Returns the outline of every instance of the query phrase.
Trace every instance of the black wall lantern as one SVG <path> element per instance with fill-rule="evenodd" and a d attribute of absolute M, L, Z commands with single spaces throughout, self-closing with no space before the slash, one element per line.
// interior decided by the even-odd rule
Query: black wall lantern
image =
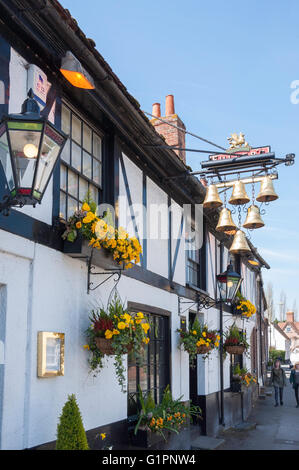
<path fill-rule="evenodd" d="M 242 281 L 241 275 L 234 271 L 231 261 L 228 266 L 226 271 L 216 276 L 216 279 L 220 297 L 220 301 L 221 301 L 227 304 L 232 304 L 234 300 Z"/>
<path fill-rule="evenodd" d="M 22 207 L 25 205 L 35 205 L 41 202 L 57 161 L 67 139 L 67 135 L 59 130 L 44 117 L 40 115 L 40 109 L 38 103 L 33 97 L 33 92 L 31 88 L 28 94 L 28 98 L 23 102 L 21 113 L 4 116 L 0 124 L 0 159 L 6 178 L 8 190 L 8 194 L 4 196 L 3 201 L 0 205 L 0 211 L 7 215 L 9 214 L 9 208 L 15 206 Z"/>

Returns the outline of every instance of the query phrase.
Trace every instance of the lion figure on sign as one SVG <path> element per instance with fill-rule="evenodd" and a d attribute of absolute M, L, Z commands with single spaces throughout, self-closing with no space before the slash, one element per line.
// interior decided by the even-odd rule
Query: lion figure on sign
<path fill-rule="evenodd" d="M 230 135 L 232 136 L 227 138 L 230 144 L 230 148 L 232 149 L 237 148 L 243 146 L 247 147 L 248 146 L 249 146 L 248 142 L 245 141 L 245 135 L 241 132 L 240 131 L 239 136 L 237 133 L 233 133 Z"/>

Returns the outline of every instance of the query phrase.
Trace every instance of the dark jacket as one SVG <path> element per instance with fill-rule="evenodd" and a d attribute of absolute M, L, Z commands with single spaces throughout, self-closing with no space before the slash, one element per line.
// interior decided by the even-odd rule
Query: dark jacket
<path fill-rule="evenodd" d="M 290 382 L 295 390 L 296 386 L 295 379 L 295 368 L 294 368 L 291 370 L 290 379 L 289 378 Z"/>
<path fill-rule="evenodd" d="M 271 373 L 270 385 L 276 386 L 282 388 L 285 386 L 286 386 L 286 377 L 285 372 L 280 366 L 279 369 L 275 369 L 273 366 Z"/>

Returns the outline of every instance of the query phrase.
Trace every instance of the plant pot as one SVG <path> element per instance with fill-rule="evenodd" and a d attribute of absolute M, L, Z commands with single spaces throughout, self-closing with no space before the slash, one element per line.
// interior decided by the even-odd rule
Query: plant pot
<path fill-rule="evenodd" d="M 132 431 L 131 438 L 131 442 L 133 446 L 145 448 L 150 448 L 157 445 L 161 443 L 165 443 L 165 438 L 164 440 L 163 436 L 148 429 L 140 429 L 139 427 L 137 434 L 135 435 Z M 164 432 L 166 439 L 168 438 L 170 433 L 167 431 Z"/>
<path fill-rule="evenodd" d="M 241 355 L 243 354 L 246 348 L 244 347 L 246 346 L 238 345 L 232 346 L 232 345 L 230 346 L 225 346 L 225 351 L 230 354 Z"/>
<path fill-rule="evenodd" d="M 96 337 L 95 340 L 97 348 L 105 355 L 115 355 L 115 353 L 111 339 Z M 126 352 L 125 350 L 124 354 L 128 353 L 132 350 L 133 346 L 134 345 L 130 344 L 126 347 Z"/>
<path fill-rule="evenodd" d="M 231 384 L 231 392 L 234 393 L 241 393 L 242 391 L 242 385 L 240 381 L 233 381 Z"/>
<path fill-rule="evenodd" d="M 202 354 L 202 355 L 206 354 L 211 350 L 211 346 L 202 345 L 198 347 L 197 348 L 197 354 Z"/>

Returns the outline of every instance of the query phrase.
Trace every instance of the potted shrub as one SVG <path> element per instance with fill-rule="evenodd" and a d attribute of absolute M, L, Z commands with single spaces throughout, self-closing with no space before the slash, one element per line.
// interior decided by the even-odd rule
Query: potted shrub
<path fill-rule="evenodd" d="M 59 422 L 57 429 L 57 433 L 56 450 L 89 450 L 89 448 L 79 408 L 74 394 L 68 396 L 68 399 L 63 408 L 62 413 L 60 417 Z"/>
<path fill-rule="evenodd" d="M 107 211 L 101 216 L 97 215 L 97 206 L 88 193 L 80 210 L 76 210 L 66 223 L 66 228 L 62 236 L 65 241 L 64 252 L 69 254 L 80 255 L 82 247 L 82 240 L 87 240 L 90 247 L 100 251 L 103 248 L 106 254 L 112 256 L 117 268 L 120 265 L 127 269 L 131 268 L 134 263 L 139 263 L 142 250 L 140 243 L 136 237 L 130 237 L 124 228 L 120 227 L 116 229 L 113 224 L 111 213 Z M 70 245 L 74 244 L 73 249 Z"/>
<path fill-rule="evenodd" d="M 189 330 L 185 332 L 182 328 L 177 330 L 180 335 L 179 347 L 182 345 L 185 351 L 189 353 L 190 362 L 190 366 L 194 367 L 196 363 L 196 358 L 197 354 L 201 354 L 206 358 L 210 353 L 214 349 L 219 347 L 219 343 L 220 337 L 217 332 L 218 331 L 208 329 L 207 325 L 201 325 L 197 319 L 193 323 L 189 325 Z"/>
<path fill-rule="evenodd" d="M 240 355 L 244 353 L 244 351 L 248 349 L 249 345 L 246 340 L 246 333 L 238 329 L 238 328 L 234 323 L 229 329 L 225 336 L 224 348 L 227 353 Z"/>
<path fill-rule="evenodd" d="M 148 336 L 150 325 L 147 319 L 142 312 L 133 313 L 129 313 L 122 303 L 118 295 L 116 294 L 106 309 L 100 308 L 92 310 L 90 318 L 91 323 L 86 332 L 88 341 L 84 348 L 88 350 L 90 354 L 89 359 L 89 367 L 95 376 L 104 367 L 104 356 L 115 355 L 114 363 L 118 380 L 123 392 L 125 392 L 124 385 L 126 381 L 125 373 L 126 371 L 123 361 L 123 356 L 133 349 L 137 362 L 141 363 L 143 350 L 143 346 L 149 342 Z"/>
<path fill-rule="evenodd" d="M 191 416 L 201 417 L 201 409 L 197 406 L 191 405 L 187 406 L 181 401 L 182 397 L 176 400 L 173 400 L 169 385 L 165 389 L 161 403 L 158 406 L 154 401 L 150 392 L 145 399 L 139 386 L 139 394 L 138 401 L 140 408 L 138 419 L 134 432 L 131 436 L 132 444 L 143 447 L 151 447 L 159 442 L 167 440 L 171 433 L 179 433 L 183 426 L 187 424 Z"/>

